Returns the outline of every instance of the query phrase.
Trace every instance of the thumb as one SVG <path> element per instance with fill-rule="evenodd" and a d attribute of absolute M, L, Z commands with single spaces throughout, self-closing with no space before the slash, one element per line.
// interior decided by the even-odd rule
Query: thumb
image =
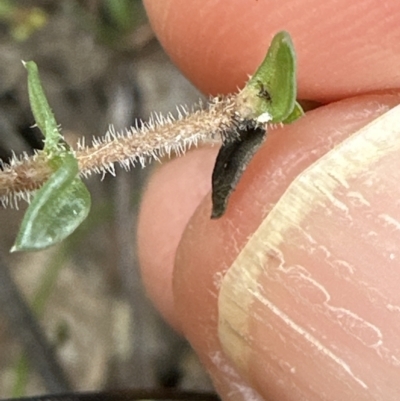
<path fill-rule="evenodd" d="M 399 97 L 387 95 L 351 99 L 326 106 L 309 113 L 295 124 L 271 132 L 265 145 L 255 157 L 232 197 L 226 214 L 221 220 L 211 221 L 209 196 L 204 200 L 188 224 L 178 248 L 174 274 L 175 316 L 179 319 L 181 328 L 208 367 L 222 396 L 228 399 L 246 399 L 246 389 L 254 389 L 266 399 L 287 400 L 337 400 L 398 400 L 398 379 L 400 372 L 400 270 L 398 246 L 400 242 L 400 157 L 400 112 L 397 107 L 379 119 L 375 119 L 399 102 Z"/>

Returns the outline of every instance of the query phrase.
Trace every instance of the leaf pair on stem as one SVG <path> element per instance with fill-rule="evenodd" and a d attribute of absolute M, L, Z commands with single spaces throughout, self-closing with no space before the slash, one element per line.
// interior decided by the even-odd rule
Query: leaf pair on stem
<path fill-rule="evenodd" d="M 36 193 L 24 216 L 16 241 L 11 251 L 24 251 L 43 249 L 61 241 L 73 232 L 87 216 L 90 210 L 91 201 L 90 194 L 82 180 L 78 177 L 79 171 L 78 163 L 73 152 L 65 142 L 60 131 L 46 98 L 40 82 L 37 66 L 31 61 L 24 64 L 28 72 L 28 90 L 30 102 L 36 125 L 41 131 L 44 136 L 44 153 L 47 159 L 47 163 L 53 172 L 49 179 Z"/>

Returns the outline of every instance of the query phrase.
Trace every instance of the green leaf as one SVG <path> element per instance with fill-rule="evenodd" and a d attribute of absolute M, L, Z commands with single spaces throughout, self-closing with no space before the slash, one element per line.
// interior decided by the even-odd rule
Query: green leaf
<path fill-rule="evenodd" d="M 62 163 L 45 184 L 37 192 L 32 202 L 26 212 L 23 220 L 15 243 L 11 251 L 24 251 L 44 249 L 61 241 L 71 234 L 81 223 L 87 216 L 89 212 L 91 202 L 89 193 L 86 187 L 81 180 L 77 177 L 78 171 L 78 165 L 76 160 L 72 154 L 65 154 L 62 158 Z"/>
<path fill-rule="evenodd" d="M 287 124 L 289 124 L 301 117 L 303 114 L 304 116 L 304 112 L 300 104 L 296 101 L 294 107 L 292 111 L 282 122 L 282 123 Z"/>
<path fill-rule="evenodd" d="M 28 90 L 30 103 L 37 127 L 38 126 L 45 138 L 45 145 L 44 149 L 47 154 L 54 154 L 66 149 L 66 145 L 60 132 L 57 123 L 47 100 L 41 84 L 37 66 L 33 61 L 23 62 L 28 72 Z"/>
<path fill-rule="evenodd" d="M 265 58 L 260 66 L 239 95 L 239 101 L 250 110 L 244 117 L 254 119 L 260 122 L 270 122 L 274 123 L 290 121 L 302 114 L 301 109 L 295 102 L 297 93 L 296 80 L 296 60 L 294 48 L 290 35 L 287 32 L 283 31 L 275 35 Z M 292 113 L 296 107 L 296 110 L 292 116 Z"/>

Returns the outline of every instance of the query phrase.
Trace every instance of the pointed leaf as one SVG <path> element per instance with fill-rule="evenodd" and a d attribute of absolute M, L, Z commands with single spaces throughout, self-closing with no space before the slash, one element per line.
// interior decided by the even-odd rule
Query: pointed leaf
<path fill-rule="evenodd" d="M 299 118 L 304 115 L 304 112 L 300 104 L 299 104 L 296 100 L 295 105 L 292 111 L 286 119 L 281 122 L 285 124 L 289 124 L 291 123 Z"/>
<path fill-rule="evenodd" d="M 290 36 L 287 32 L 283 31 L 274 36 L 267 54 L 264 60 L 241 93 L 239 95 L 239 101 L 249 110 L 244 117 L 257 120 L 262 123 L 267 122 L 281 122 L 288 118 L 294 109 L 297 91 L 296 84 L 296 61 L 294 47 Z"/>
<path fill-rule="evenodd" d="M 48 153 L 58 153 L 62 150 L 65 150 L 65 145 L 53 113 L 50 107 L 41 84 L 37 65 L 32 61 L 24 62 L 24 65 L 28 72 L 28 90 L 31 108 L 35 119 L 36 125 L 38 126 L 45 138 L 45 146 L 44 150 Z"/>
<path fill-rule="evenodd" d="M 77 162 L 73 155 L 68 154 L 63 157 L 63 162 L 59 168 L 35 195 L 33 200 L 26 212 L 15 243 L 11 251 L 34 250 L 44 249 L 61 241 L 71 234 L 81 223 L 87 216 L 90 209 L 90 195 L 86 187 L 77 176 L 78 172 L 78 167 Z"/>

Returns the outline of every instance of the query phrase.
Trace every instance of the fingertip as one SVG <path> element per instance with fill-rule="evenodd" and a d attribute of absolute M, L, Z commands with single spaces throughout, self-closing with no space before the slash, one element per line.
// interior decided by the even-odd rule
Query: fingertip
<path fill-rule="evenodd" d="M 139 258 L 143 281 L 149 296 L 161 313 L 172 326 L 179 330 L 180 324 L 175 312 L 172 290 L 172 277 L 176 251 L 183 231 L 187 223 L 200 201 L 208 192 L 211 185 L 210 180 L 213 163 L 216 155 L 217 149 L 202 148 L 190 152 L 183 158 L 178 158 L 171 161 L 158 168 L 152 175 L 142 199 L 139 216 L 137 237 Z"/>
<path fill-rule="evenodd" d="M 244 330 L 248 316 L 243 307 L 246 302 L 239 292 L 229 292 L 230 304 L 224 307 L 222 316 L 220 290 L 225 280 L 224 275 L 231 269 L 244 247 L 296 176 L 351 134 L 398 103 L 399 98 L 395 96 L 370 96 L 337 103 L 314 111 L 296 123 L 270 133 L 265 145 L 257 154 L 247 169 L 231 199 L 226 214 L 220 219 L 211 221 L 209 217 L 211 208 L 210 199 L 206 198 L 197 209 L 186 228 L 178 249 L 174 274 L 174 291 L 176 311 L 180 318 L 182 330 L 197 351 L 208 368 L 219 378 L 227 374 L 215 365 L 212 355 L 227 352 L 243 375 L 257 387 L 266 398 L 274 394 L 279 400 L 284 392 L 275 387 L 277 371 L 281 372 L 280 380 L 287 384 L 285 396 L 291 400 L 290 387 L 292 372 L 289 368 L 285 370 L 278 364 L 275 371 L 266 367 L 270 357 L 274 358 L 273 337 L 263 339 L 271 342 L 268 355 L 254 349 L 250 354 L 237 351 L 235 343 L 243 333 L 239 330 L 234 337 L 235 341 L 228 341 L 220 331 L 221 320 L 227 316 L 226 308 L 232 309 L 233 320 Z M 263 251 L 254 251 L 246 250 L 249 259 L 256 260 Z M 272 320 L 268 327 L 277 334 L 277 323 Z M 262 348 L 263 342 L 261 333 L 257 338 L 258 347 Z M 251 274 L 252 266 L 248 266 L 243 274 Z M 261 368 L 256 380 L 254 366 Z M 247 281 L 245 285 L 247 291 L 253 287 Z M 253 316 L 263 313 L 261 307 Z M 235 281 L 245 283 L 242 277 Z M 331 362 L 325 360 L 326 368 Z M 291 304 L 291 308 L 296 308 L 296 304 Z M 275 287 L 269 283 L 269 289 Z M 245 322 L 242 328 L 240 321 Z M 320 365 L 314 369 L 322 369 Z M 222 351 L 221 340 L 224 346 Z M 259 355 L 260 361 L 256 361 Z M 249 363 L 253 359 L 254 364 Z"/>
<path fill-rule="evenodd" d="M 213 0 L 194 1 L 178 0 L 166 0 L 161 3 L 157 0 L 146 0 L 145 4 L 153 27 L 162 44 L 172 59 L 198 88 L 209 94 L 231 93 L 244 84 L 263 59 L 274 34 L 282 30 L 288 31 L 292 36 L 298 58 L 298 90 L 300 98 L 325 102 L 369 92 L 400 88 L 400 77 L 397 67 L 400 63 L 400 26 L 398 22 L 400 11 L 400 2 L 387 2 L 384 7 L 374 0 L 350 5 L 347 0 L 332 1 L 304 0 L 295 2 L 269 1 L 241 1 L 217 2 Z M 333 14 L 335 18 L 327 18 Z"/>
<path fill-rule="evenodd" d="M 386 355 L 396 355 L 399 346 L 400 318 L 394 315 L 388 306 L 400 304 L 399 292 L 400 276 L 396 261 L 397 257 L 393 244 L 400 241 L 399 231 L 390 226 L 400 220 L 398 202 L 400 191 L 396 184 L 400 179 L 400 163 L 398 155 L 400 148 L 400 105 L 358 130 L 317 160 L 292 181 L 289 186 L 249 239 L 225 275 L 219 295 L 219 337 L 225 350 L 259 391 L 274 399 L 320 399 L 320 395 L 328 390 L 330 399 L 396 399 L 399 367 L 381 354 L 384 348 Z"/>
<path fill-rule="evenodd" d="M 218 306 L 218 299 L 222 281 L 226 272 L 232 265 L 245 245 L 273 206 L 280 198 L 289 184 L 298 174 L 349 135 L 398 103 L 399 97 L 389 95 L 364 97 L 326 106 L 312 112 L 294 124 L 270 132 L 265 145 L 258 153 L 250 164 L 231 199 L 225 216 L 218 220 L 210 220 L 211 204 L 210 196 L 204 197 L 209 191 L 211 173 L 217 150 L 203 150 L 195 157 L 195 152 L 187 158 L 173 161 L 169 171 L 165 165 L 151 180 L 142 205 L 139 228 L 139 249 L 144 281 L 151 297 L 164 316 L 185 334 L 221 386 L 222 395 L 232 390 L 228 383 L 234 379 L 226 373 L 236 371 L 224 355 L 218 334 L 218 326 L 221 310 Z M 254 373 L 243 367 L 228 350 L 226 350 L 248 379 L 252 382 Z M 197 160 L 197 166 L 191 173 L 186 164 L 190 160 Z M 203 189 L 193 196 L 199 182 L 203 183 Z M 267 375 L 264 379 L 267 385 L 272 385 L 273 379 Z M 265 388 L 255 380 L 255 384 L 265 393 Z M 290 379 L 290 371 L 284 373 Z M 243 302 L 237 297 L 236 302 Z"/>

